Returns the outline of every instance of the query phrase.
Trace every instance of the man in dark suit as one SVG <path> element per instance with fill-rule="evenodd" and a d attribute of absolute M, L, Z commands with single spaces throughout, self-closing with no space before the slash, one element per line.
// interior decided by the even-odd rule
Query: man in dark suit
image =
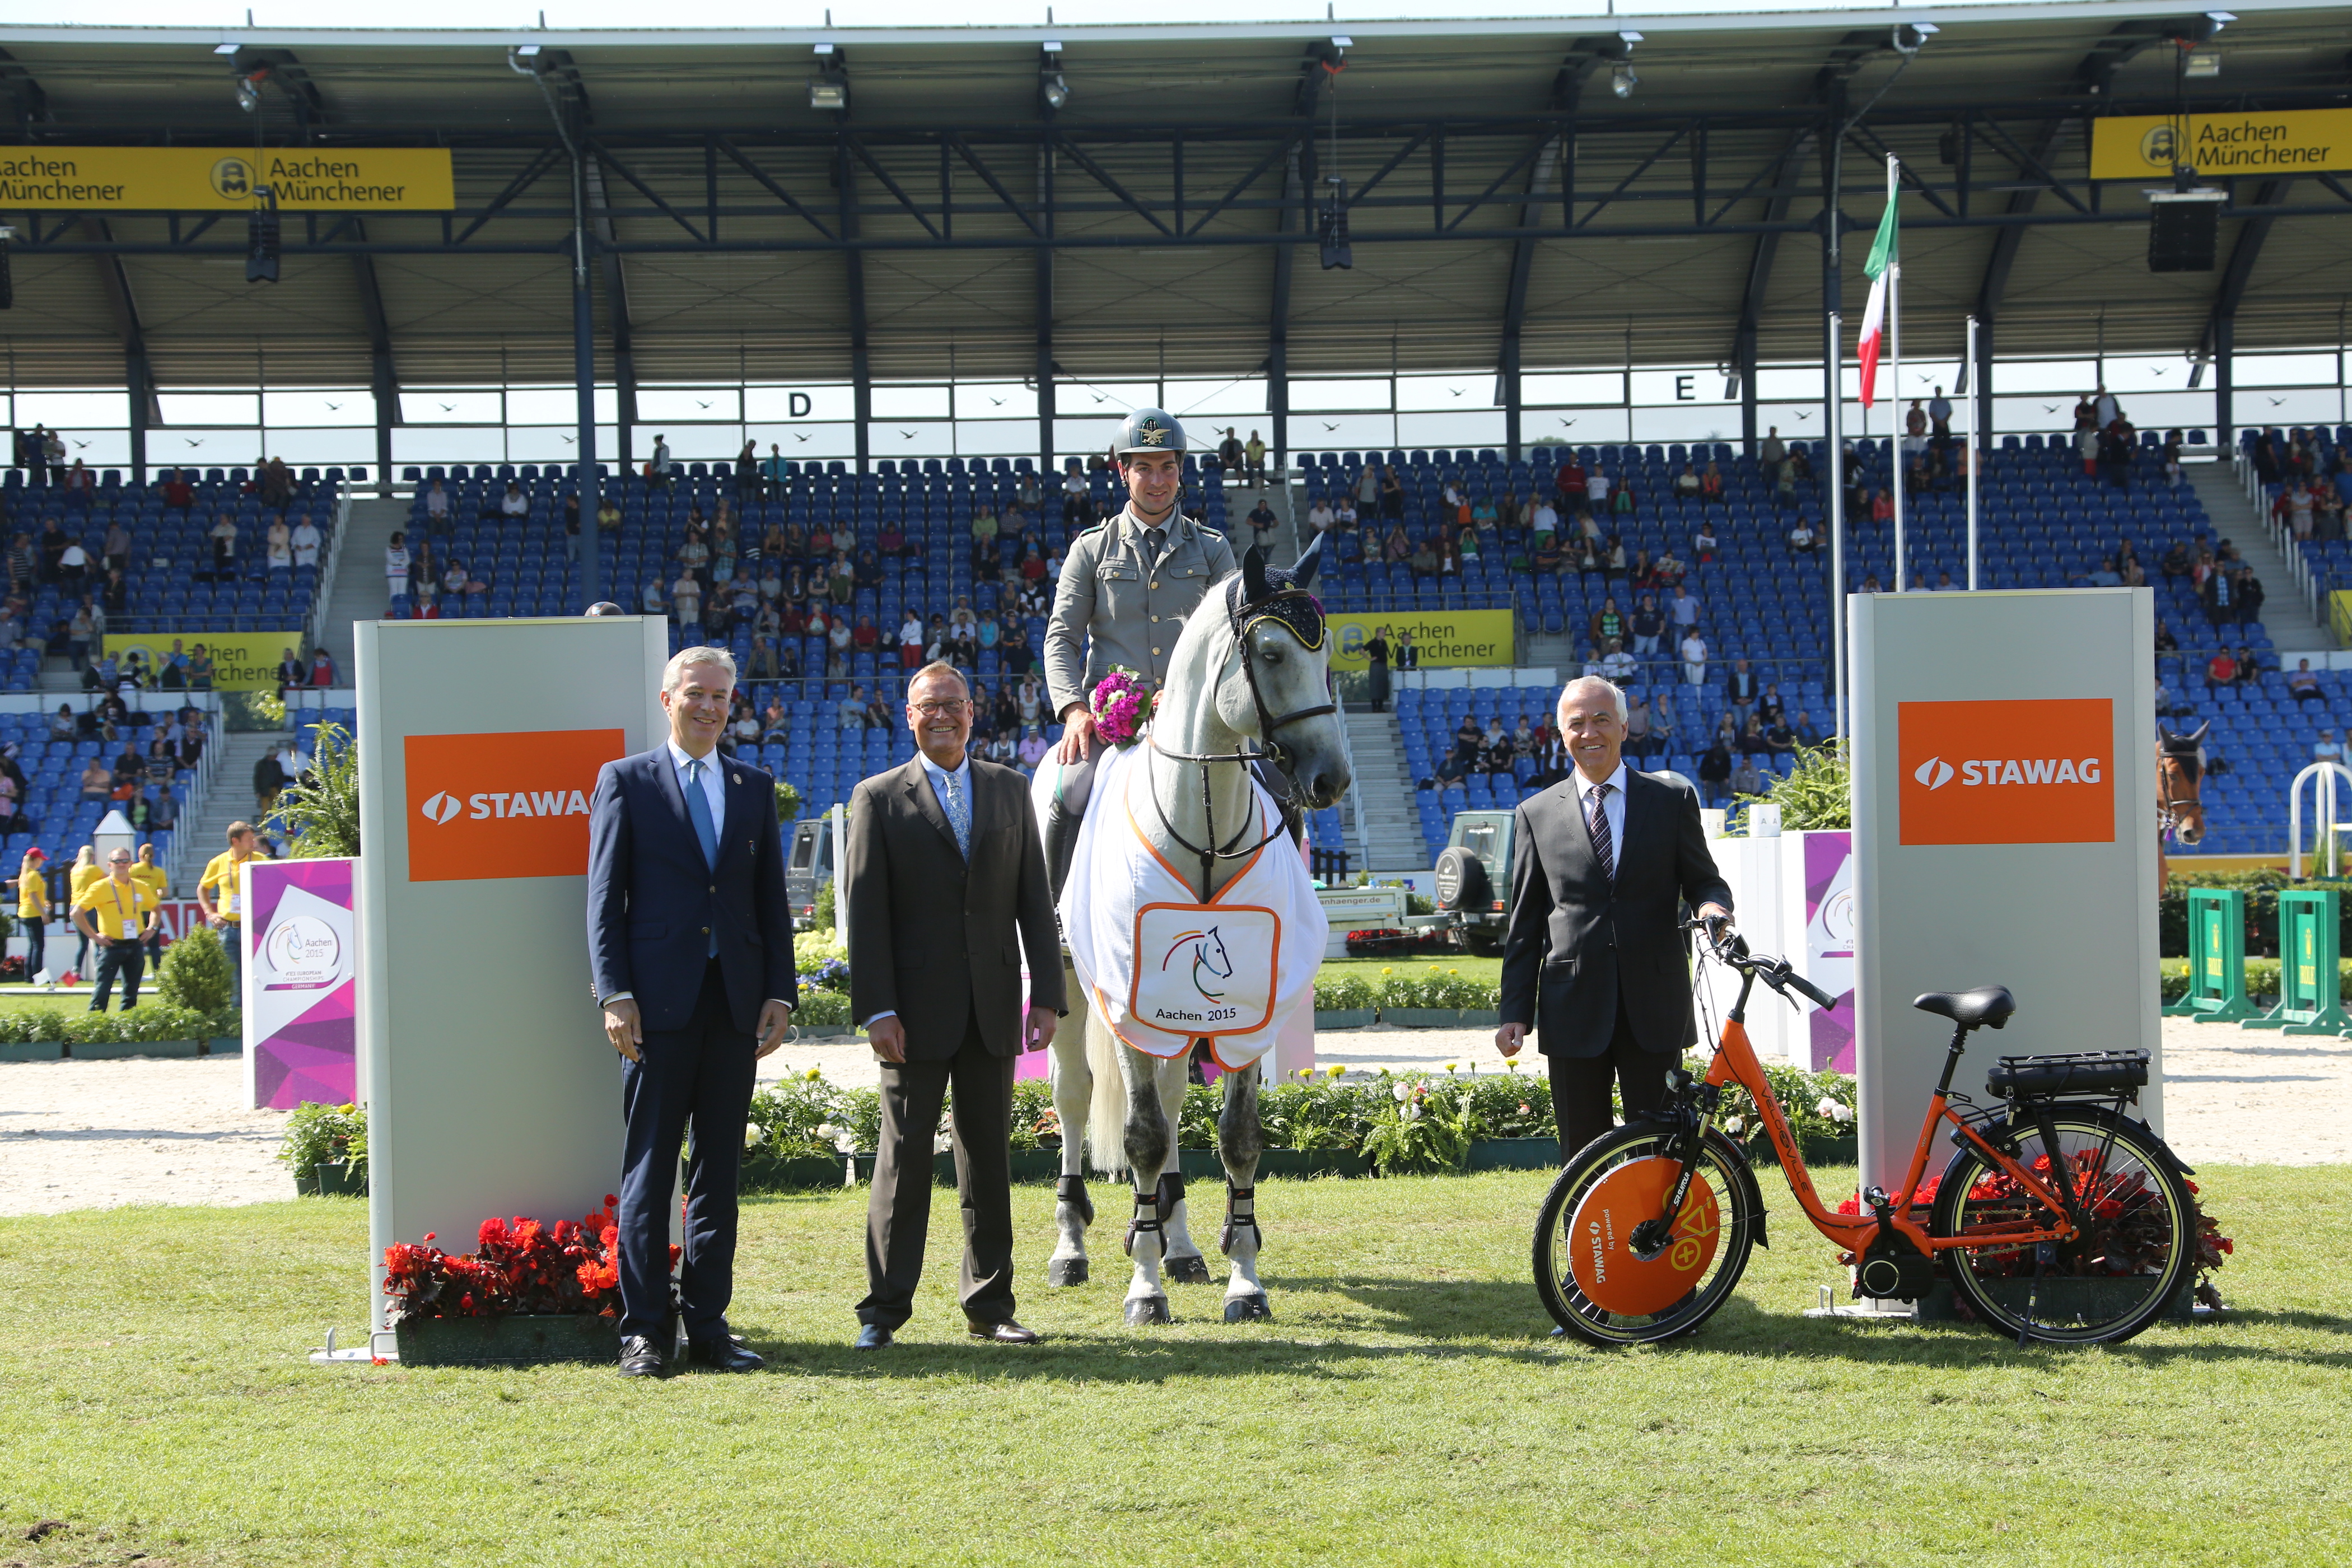
<path fill-rule="evenodd" d="M 737 1228 L 737 1182 L 756 1061 L 782 1045 L 797 990 L 781 839 L 771 775 L 718 752 L 736 676 L 731 658 L 723 648 L 692 647 L 665 667 L 661 699 L 671 730 L 664 744 L 603 768 L 592 805 L 587 928 L 593 984 L 608 1039 L 624 1058 L 625 1169 L 618 1205 L 623 1374 L 660 1376 L 670 1315 L 668 1237 L 682 1137 L 692 1128 L 680 1299 L 689 1360 L 726 1372 L 755 1371 L 762 1362 L 727 1330 Z"/>
<path fill-rule="evenodd" d="M 1559 726 L 1574 768 L 1564 781 L 1522 803 L 1517 810 L 1511 910 L 1504 951 L 1497 1047 L 1507 1058 L 1516 1055 L 1532 1024 L 1546 1058 L 1564 1163 L 1612 1125 L 1611 1083 L 1618 1084 L 1627 1115 L 1662 1105 L 1666 1073 L 1695 1037 L 1686 950 L 1677 925 L 1683 901 L 1709 921 L 1729 922 L 1732 900 L 1706 845 L 1696 795 L 1686 784 L 1626 769 L 1622 759 L 1627 706 L 1622 691 L 1605 679 L 1587 676 L 1566 686 L 1558 707 Z"/>
<path fill-rule="evenodd" d="M 933 1138 L 945 1090 L 953 1087 L 953 1152 L 966 1239 L 960 1293 L 971 1334 L 1003 1343 L 1033 1343 L 1037 1336 L 1013 1321 L 1009 1129 L 1015 1058 L 1051 1043 L 1065 1000 L 1054 904 L 1026 780 L 1017 772 L 968 755 L 974 715 L 966 681 L 950 664 L 931 663 L 909 680 L 906 713 L 920 753 L 899 769 L 865 779 L 852 798 L 845 870 L 853 1009 L 881 1063 L 882 1121 L 867 1222 L 868 1296 L 858 1305 L 857 1349 L 881 1349 L 910 1315 L 929 1221 Z M 1023 949 L 1031 956 L 1030 1006 L 1022 1012 Z"/>

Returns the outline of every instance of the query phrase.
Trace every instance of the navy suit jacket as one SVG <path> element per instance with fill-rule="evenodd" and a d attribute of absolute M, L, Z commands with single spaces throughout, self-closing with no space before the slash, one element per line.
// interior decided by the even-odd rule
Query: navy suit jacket
<path fill-rule="evenodd" d="M 683 786 L 666 742 L 652 750 L 608 763 L 601 770 L 591 808 L 591 849 L 586 920 L 593 988 L 598 1002 L 624 990 L 634 994 L 646 1032 L 682 1029 L 691 1018 L 706 970 L 710 935 L 715 932 L 730 1014 L 738 1029 L 752 1032 L 764 999 L 798 1003 L 781 834 L 770 773 L 714 751 L 709 760 L 721 770 L 725 805 L 717 868 L 710 868 L 687 812 Z"/>

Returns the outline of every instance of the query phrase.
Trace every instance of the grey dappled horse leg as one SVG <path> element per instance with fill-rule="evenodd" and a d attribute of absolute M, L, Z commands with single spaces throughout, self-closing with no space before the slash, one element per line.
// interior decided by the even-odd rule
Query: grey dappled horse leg
<path fill-rule="evenodd" d="M 1272 1313 L 1256 1267 L 1262 1239 L 1255 1218 L 1256 1173 L 1264 1146 L 1258 1100 L 1262 1068 L 1256 1064 L 1226 1077 L 1226 1090 L 1218 1122 L 1220 1152 L 1228 1180 L 1227 1210 L 1220 1244 L 1233 1265 L 1223 1310 L 1227 1322 L 1269 1318 Z"/>
<path fill-rule="evenodd" d="M 1088 1064 L 1084 1027 L 1058 1032 L 1051 1048 L 1054 1054 L 1053 1097 L 1064 1135 L 1055 1217 L 1059 1239 L 1046 1265 L 1045 1279 L 1048 1287 L 1085 1284 L 1089 1277 L 1085 1233 L 1095 1218 L 1094 1207 L 1086 1189 L 1083 1169 L 1088 1102 L 1092 1090 L 1092 1071 Z"/>
<path fill-rule="evenodd" d="M 1190 1052 L 1162 1062 L 1157 1072 L 1163 1112 L 1171 1127 L 1179 1129 L 1179 1136 L 1172 1139 L 1164 1167 L 1162 1193 L 1171 1201 L 1162 1229 L 1167 1281 L 1176 1284 L 1208 1284 L 1213 1282 L 1206 1258 L 1189 1233 L 1186 1184 L 1181 1170 L 1181 1110 L 1189 1080 Z"/>
<path fill-rule="evenodd" d="M 1158 1060 L 1123 1046 L 1117 1054 L 1128 1106 L 1123 1138 L 1136 1207 L 1128 1230 L 1128 1247 L 1135 1268 L 1125 1302 L 1125 1318 L 1130 1325 L 1170 1321 L 1170 1312 L 1159 1267 L 1164 1249 L 1159 1198 L 1160 1177 L 1175 1145 L 1175 1127 L 1164 1113 L 1157 1077 Z"/>

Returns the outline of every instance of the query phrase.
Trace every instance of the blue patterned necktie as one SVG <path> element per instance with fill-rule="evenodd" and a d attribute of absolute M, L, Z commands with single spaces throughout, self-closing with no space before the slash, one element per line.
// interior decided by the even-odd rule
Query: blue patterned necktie
<path fill-rule="evenodd" d="M 970 814 L 958 773 L 942 772 L 947 786 L 946 809 L 961 854 L 969 861 Z"/>
<path fill-rule="evenodd" d="M 714 871 L 719 858 L 719 838 L 701 777 L 706 763 L 699 758 L 688 762 L 686 795 L 688 816 L 709 868 Z M 714 929 L 708 945 L 707 956 L 717 956 L 718 945 Z"/>

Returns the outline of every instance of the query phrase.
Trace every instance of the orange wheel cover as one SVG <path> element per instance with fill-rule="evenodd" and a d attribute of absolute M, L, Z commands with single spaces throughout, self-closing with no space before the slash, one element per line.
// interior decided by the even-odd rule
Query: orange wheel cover
<path fill-rule="evenodd" d="M 1716 1255 L 1720 1231 L 1717 1204 L 1703 1172 L 1696 1173 L 1666 1248 L 1646 1261 L 1632 1251 L 1631 1236 L 1636 1226 L 1659 1215 L 1679 1169 L 1674 1160 L 1655 1155 L 1630 1162 L 1612 1172 L 1586 1194 L 1570 1223 L 1567 1237 L 1572 1278 L 1586 1297 L 1609 1312 L 1630 1316 L 1655 1314 L 1687 1294 Z"/>

